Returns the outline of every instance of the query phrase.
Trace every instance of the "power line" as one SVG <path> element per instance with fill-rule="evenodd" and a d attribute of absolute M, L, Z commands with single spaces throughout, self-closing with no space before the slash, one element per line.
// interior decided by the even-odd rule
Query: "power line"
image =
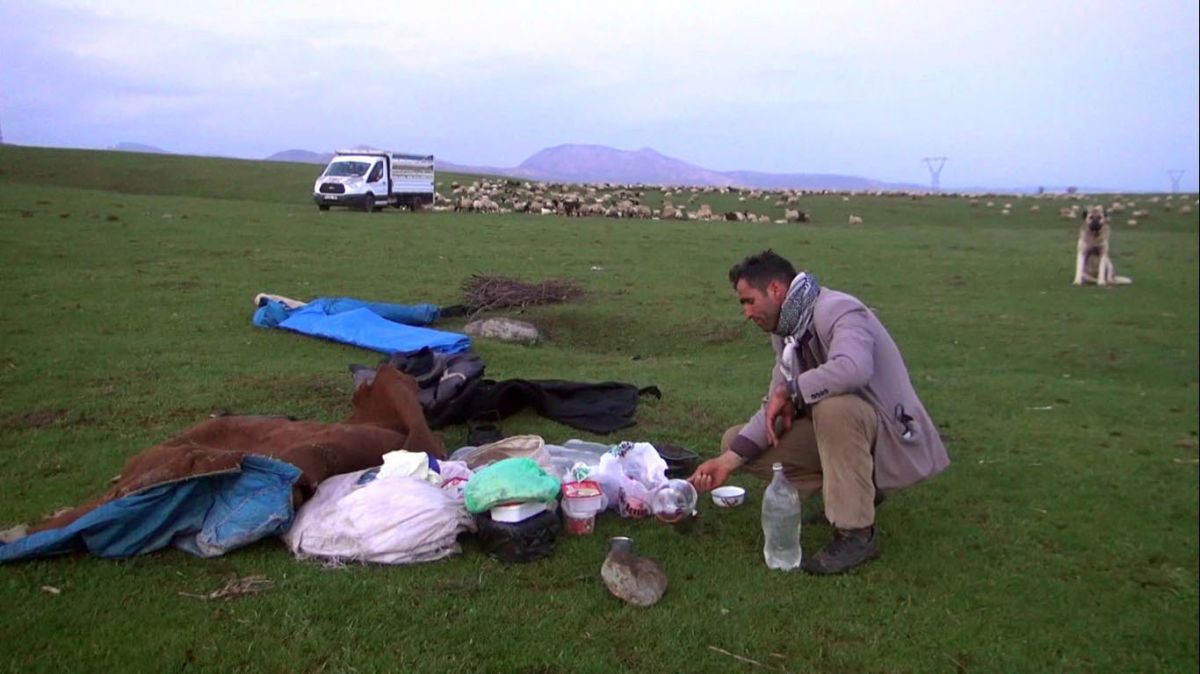
<path fill-rule="evenodd" d="M 926 157 L 922 160 L 927 166 L 930 172 L 931 180 L 931 188 L 933 192 L 940 192 L 940 174 L 948 157 L 941 156 L 939 157 Z"/>
<path fill-rule="evenodd" d="M 1180 184 L 1182 176 L 1185 174 L 1185 170 L 1179 169 L 1167 170 L 1172 184 L 1172 193 L 1178 193 L 1180 189 Z"/>

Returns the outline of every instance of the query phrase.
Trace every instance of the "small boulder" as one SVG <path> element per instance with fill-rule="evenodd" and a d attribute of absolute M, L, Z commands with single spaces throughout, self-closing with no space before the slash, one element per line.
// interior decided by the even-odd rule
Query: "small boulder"
<path fill-rule="evenodd" d="M 534 325 L 527 322 L 506 318 L 489 318 L 470 322 L 462 330 L 471 337 L 496 339 L 502 341 L 530 345 L 536 344 L 541 338 L 540 332 Z"/>

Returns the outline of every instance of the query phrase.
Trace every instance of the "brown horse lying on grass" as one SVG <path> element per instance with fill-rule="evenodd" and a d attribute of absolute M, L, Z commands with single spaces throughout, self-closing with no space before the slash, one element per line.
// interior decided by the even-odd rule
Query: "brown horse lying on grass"
<path fill-rule="evenodd" d="M 200 476 L 236 472 L 245 454 L 260 454 L 290 463 L 302 471 L 302 476 L 293 487 L 292 501 L 295 508 L 308 499 L 321 481 L 332 475 L 361 470 L 381 465 L 383 453 L 401 449 L 424 452 L 442 460 L 446 455 L 444 445 L 428 428 L 417 396 L 418 386 L 414 379 L 385 364 L 379 366 L 374 380 L 357 388 L 353 396 L 353 414 L 342 423 L 326 423 L 261 416 L 227 416 L 207 420 L 162 443 L 149 448 L 128 459 L 113 486 L 100 497 L 75 508 L 48 517 L 29 529 L 29 533 L 65 526 L 104 503 L 163 484 Z"/>

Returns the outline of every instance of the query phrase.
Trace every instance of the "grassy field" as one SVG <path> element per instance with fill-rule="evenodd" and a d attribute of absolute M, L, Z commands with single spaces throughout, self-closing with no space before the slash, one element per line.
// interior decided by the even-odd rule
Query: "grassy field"
<path fill-rule="evenodd" d="M 343 295 L 393 302 L 456 303 L 461 282 L 473 273 L 575 278 L 591 291 L 583 301 L 524 312 L 550 339 L 533 348 L 478 341 L 489 376 L 623 381 L 661 387 L 664 399 L 642 404 L 636 426 L 610 437 L 588 436 L 528 413 L 504 421 L 505 433 L 538 433 L 552 443 L 569 439 L 670 441 L 711 456 L 724 429 L 747 418 L 763 393 L 771 357 L 765 336 L 742 318 L 724 275 L 742 255 L 771 247 L 874 308 L 899 342 L 919 391 L 946 439 L 954 463 L 937 479 L 894 495 L 879 513 L 883 558 L 847 577 L 771 574 L 762 563 L 758 510 L 761 485 L 739 476 L 751 495 L 745 508 L 718 512 L 706 501 L 692 533 L 605 515 L 591 537 L 561 539 L 553 558 L 517 567 L 489 559 L 469 540 L 460 558 L 414 567 L 354 566 L 336 570 L 295 560 L 274 540 L 207 561 L 170 550 L 122 562 L 66 556 L 0 567 L 0 668 L 9 671 L 922 672 L 1197 671 L 1198 656 L 1198 368 L 1198 219 L 1133 196 L 1152 216 L 1135 229 L 1115 224 L 1114 261 L 1136 284 L 1112 289 L 1072 287 L 1075 223 L 1058 219 L 1060 201 L 1010 197 L 1012 215 L 959 199 L 821 195 L 801 201 L 816 221 L 807 225 L 671 222 L 437 213 L 317 211 L 308 197 L 318 166 L 0 146 L 0 282 L 6 307 L 0 322 L 0 529 L 100 493 L 128 456 L 220 411 L 283 413 L 332 422 L 349 412 L 349 362 L 376 362 L 374 353 L 250 326 L 254 294 Z M 642 611 L 609 597 L 597 573 L 612 535 L 631 535 L 639 552 L 660 560 L 672 582 L 661 604 Z M 221 601 L 192 599 L 250 574 L 274 582 L 264 593 Z M 802 539 L 809 554 L 829 540 L 829 529 L 807 526 Z M 465 443 L 465 427 L 440 433 L 451 449 Z M 734 196 L 710 198 L 715 211 L 736 208 Z M 865 225 L 845 226 L 849 212 L 863 216 Z"/>

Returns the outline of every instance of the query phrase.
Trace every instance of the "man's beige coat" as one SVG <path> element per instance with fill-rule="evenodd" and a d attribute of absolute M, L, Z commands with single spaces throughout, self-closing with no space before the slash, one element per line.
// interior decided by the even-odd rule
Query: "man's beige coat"
<path fill-rule="evenodd" d="M 906 366 L 893 339 L 872 312 L 859 300 L 848 294 L 823 288 L 815 303 L 810 337 L 802 341 L 792 374 L 804 404 L 812 406 L 826 397 L 850 393 L 861 396 L 873 406 L 878 414 L 879 424 L 874 454 L 876 487 L 884 491 L 900 489 L 937 474 L 948 466 L 949 458 L 935 426 L 913 388 Z M 760 448 L 767 447 L 765 398 L 762 406 L 739 433 Z M 777 336 L 771 336 L 776 358 L 768 393 L 786 384 L 782 359 L 784 340 Z"/>

